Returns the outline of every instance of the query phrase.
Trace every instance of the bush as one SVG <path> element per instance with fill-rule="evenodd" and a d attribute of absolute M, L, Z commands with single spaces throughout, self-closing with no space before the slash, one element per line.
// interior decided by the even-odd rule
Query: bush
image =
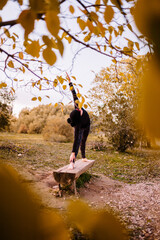
<path fill-rule="evenodd" d="M 135 143 L 136 139 L 135 133 L 132 129 L 122 128 L 117 128 L 112 134 L 110 140 L 110 141 L 115 149 L 121 152 L 125 152 L 128 147 L 133 147 Z"/>
<path fill-rule="evenodd" d="M 27 133 L 28 130 L 26 125 L 25 124 L 21 124 L 19 127 L 18 131 L 16 132 L 21 133 Z"/>
<path fill-rule="evenodd" d="M 56 116 L 51 118 L 47 121 L 46 125 L 43 130 L 43 137 L 46 141 L 65 142 L 69 142 L 73 140 L 73 129 L 67 122 L 67 117 L 61 116 Z"/>
<path fill-rule="evenodd" d="M 98 136 L 98 139 L 94 142 L 92 144 L 91 149 L 94 150 L 98 151 L 102 151 L 107 149 L 107 146 L 105 141 L 103 137 L 104 136 Z"/>

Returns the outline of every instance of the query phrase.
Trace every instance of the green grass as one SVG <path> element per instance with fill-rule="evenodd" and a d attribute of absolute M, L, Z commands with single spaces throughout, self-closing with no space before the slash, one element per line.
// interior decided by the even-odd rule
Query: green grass
<path fill-rule="evenodd" d="M 44 141 L 41 135 L 37 135 L 19 134 L 1 133 L 0 138 L 0 159 L 1 163 L 5 163 L 10 164 L 17 168 L 30 168 L 37 169 L 42 168 L 55 169 L 60 167 L 68 163 L 72 147 L 72 143 L 50 143 Z M 96 160 L 93 169 L 93 173 L 98 174 L 103 174 L 114 179 L 115 179 L 129 183 L 135 183 L 152 179 L 160 177 L 160 150 L 148 149 L 150 150 L 145 149 L 141 150 L 137 149 L 131 150 L 126 153 L 119 153 L 113 150 L 109 149 L 102 151 L 96 151 L 91 149 L 91 143 L 93 139 L 90 135 L 87 145 L 86 154 L 88 159 L 92 159 Z M 79 153 L 78 158 L 81 157 Z M 96 141 L 95 137 L 93 141 Z"/>

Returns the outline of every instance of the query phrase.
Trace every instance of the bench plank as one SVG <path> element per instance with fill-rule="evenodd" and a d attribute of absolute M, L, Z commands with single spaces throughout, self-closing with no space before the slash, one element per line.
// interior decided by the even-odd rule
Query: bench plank
<path fill-rule="evenodd" d="M 69 184 L 78 178 L 81 174 L 85 172 L 91 167 L 92 167 L 95 161 L 96 160 L 91 160 L 83 161 L 82 159 L 75 161 L 75 168 L 73 169 L 68 169 L 69 165 L 69 164 L 58 169 L 53 171 L 53 175 L 56 181 L 60 184 Z"/>

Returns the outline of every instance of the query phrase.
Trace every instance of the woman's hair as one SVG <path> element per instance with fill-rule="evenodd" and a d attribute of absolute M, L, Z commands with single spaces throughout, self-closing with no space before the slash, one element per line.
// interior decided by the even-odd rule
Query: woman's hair
<path fill-rule="evenodd" d="M 67 122 L 73 127 L 77 125 L 79 123 L 80 119 L 80 113 L 79 109 L 77 109 L 73 110 L 70 114 L 70 118 L 67 119 Z"/>

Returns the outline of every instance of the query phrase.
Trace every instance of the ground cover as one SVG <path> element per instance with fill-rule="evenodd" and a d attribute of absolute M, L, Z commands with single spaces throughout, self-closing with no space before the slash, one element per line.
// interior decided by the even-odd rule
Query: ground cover
<path fill-rule="evenodd" d="M 126 153 L 121 154 L 109 148 L 102 151 L 93 150 L 93 140 L 90 136 L 87 147 L 87 153 L 88 159 L 95 159 L 96 161 L 92 170 L 93 176 L 88 184 L 87 182 L 85 186 L 79 189 L 79 196 L 95 208 L 109 206 L 120 212 L 124 221 L 128 224 L 128 228 L 131 230 L 130 239 L 159 239 L 160 235 L 159 231 L 160 227 L 159 217 L 160 213 L 160 203 L 158 199 L 160 199 L 160 157 L 160 150 L 156 149 L 136 149 L 130 150 Z M 54 190 L 56 187 L 56 182 L 53 180 L 52 171 L 68 163 L 69 156 L 72 148 L 72 143 L 53 143 L 45 142 L 41 135 L 15 134 L 2 133 L 0 137 L 0 162 L 11 165 L 16 168 L 19 172 L 25 176 L 26 180 L 42 198 L 43 202 L 51 208 L 65 209 L 65 200 L 73 197 L 73 194 L 66 192 L 61 200 L 55 197 Z"/>

